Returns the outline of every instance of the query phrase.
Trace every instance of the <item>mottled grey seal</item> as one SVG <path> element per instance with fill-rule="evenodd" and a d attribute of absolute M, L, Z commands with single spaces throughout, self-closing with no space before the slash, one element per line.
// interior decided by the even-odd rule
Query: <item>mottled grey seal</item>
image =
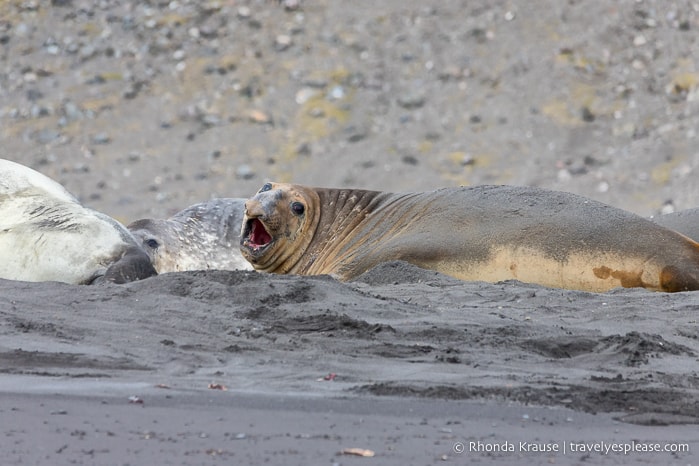
<path fill-rule="evenodd" d="M 57 281 L 75 284 L 85 284 L 107 281 L 119 283 L 141 279 L 156 274 L 148 257 L 125 227 L 111 217 L 83 206 L 59 183 L 25 166 L 0 158 L 0 278 L 27 281 Z"/>
<path fill-rule="evenodd" d="M 341 280 L 350 280 L 381 262 L 401 260 L 464 280 L 494 282 L 511 279 L 559 288 L 602 291 L 617 287 L 643 287 L 653 290 L 678 291 L 699 289 L 699 244 L 639 216 L 574 194 L 531 187 L 489 186 L 445 188 L 427 192 L 394 193 L 349 189 L 314 188 L 298 185 L 267 183 L 246 203 L 241 244 L 242 255 L 259 271 L 310 275 L 331 274 Z"/>
<path fill-rule="evenodd" d="M 131 223 L 128 228 L 151 259 L 153 265 L 158 273 L 192 270 L 252 270 L 251 266 L 242 256 L 239 249 L 239 243 L 245 200 L 240 198 L 220 198 L 193 205 L 165 220 L 143 219 Z"/>
<path fill-rule="evenodd" d="M 699 242 L 699 208 L 692 208 L 671 213 L 655 216 L 651 218 L 654 222 L 667 228 L 678 232 L 694 240 Z"/>

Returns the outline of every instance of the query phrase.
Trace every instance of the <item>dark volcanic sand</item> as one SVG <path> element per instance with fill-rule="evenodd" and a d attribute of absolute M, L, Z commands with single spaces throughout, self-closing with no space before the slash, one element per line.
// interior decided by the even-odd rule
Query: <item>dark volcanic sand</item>
<path fill-rule="evenodd" d="M 0 280 L 1 311 L 0 444 L 7 464 L 126 464 L 352 464 L 359 459 L 335 456 L 342 448 L 359 447 L 376 451 L 376 464 L 428 464 L 441 458 L 458 463 L 477 458 L 487 462 L 521 464 L 523 455 L 530 464 L 624 464 L 630 461 L 690 464 L 699 444 L 696 427 L 685 424 L 699 423 L 697 358 L 699 341 L 696 319 L 699 297 L 696 293 L 661 294 L 642 290 L 620 290 L 602 294 L 550 289 L 517 283 L 464 283 L 402 263 L 388 263 L 367 273 L 356 282 L 344 284 L 327 277 L 276 276 L 249 272 L 201 272 L 168 274 L 122 286 L 74 286 L 52 283 L 30 284 Z M 687 442 L 692 453 L 671 454 L 487 453 L 451 451 L 455 442 L 555 442 L 631 442 Z M 226 391 L 209 388 L 210 383 L 225 385 Z M 129 402 L 134 395 L 144 403 Z"/>
<path fill-rule="evenodd" d="M 163 217 L 212 197 L 249 197 L 267 180 L 400 191 L 490 183 L 533 185 L 575 192 L 643 215 L 698 206 L 699 16 L 693 2 L 624 1 L 305 1 L 296 11 L 274 1 L 0 0 L 0 156 L 35 168 L 62 183 L 84 203 L 128 223 L 141 217 Z M 380 268 L 355 283 L 342 284 L 325 277 L 307 278 L 224 272 L 169 274 L 124 286 L 85 287 L 0 281 L 0 449 L 2 465 L 301 464 L 572 464 L 697 464 L 699 406 L 699 294 L 617 290 L 602 294 L 555 290 L 516 283 L 464 283 L 394 263 Z M 467 447 L 478 440 L 488 447 L 527 440 L 563 448 L 564 442 L 689 443 L 690 453 L 472 452 Z M 374 459 L 336 454 L 350 446 L 375 450 Z M 225 384 L 227 391 L 206 388 L 211 383 Z M 466 452 L 453 452 L 458 441 L 466 444 Z"/>

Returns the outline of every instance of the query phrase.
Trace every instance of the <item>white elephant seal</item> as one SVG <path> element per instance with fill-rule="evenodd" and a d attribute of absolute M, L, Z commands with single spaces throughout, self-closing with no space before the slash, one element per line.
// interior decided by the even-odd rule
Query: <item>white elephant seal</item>
<path fill-rule="evenodd" d="M 651 218 L 654 222 L 667 228 L 678 232 L 690 238 L 695 241 L 699 242 L 699 208 L 691 208 L 672 213 L 655 216 Z"/>
<path fill-rule="evenodd" d="M 494 282 L 511 279 L 553 287 L 591 291 L 604 291 L 617 287 L 639 287 L 666 292 L 699 290 L 699 244 L 682 235 L 634 214 L 573 194 L 530 187 L 506 186 L 486 186 L 447 188 L 427 192 L 395 193 L 349 189 L 314 188 L 300 185 L 267 183 L 246 203 L 241 246 L 242 255 L 259 271 L 308 275 L 330 274 L 342 280 L 351 280 L 380 263 L 401 260 L 464 280 Z"/>
<path fill-rule="evenodd" d="M 56 281 L 74 284 L 87 284 L 105 281 L 120 283 L 141 279 L 156 274 L 148 257 L 125 227 L 111 217 L 83 206 L 61 185 L 49 178 L 25 166 L 0 158 L 0 278 L 25 281 Z"/>
<path fill-rule="evenodd" d="M 238 198 L 219 198 L 190 206 L 165 220 L 153 219 L 140 219 L 127 226 L 143 249 L 150 257 L 153 265 L 158 273 L 174 272 L 192 270 L 252 270 L 251 266 L 242 256 L 239 249 L 240 236 L 245 200 Z"/>

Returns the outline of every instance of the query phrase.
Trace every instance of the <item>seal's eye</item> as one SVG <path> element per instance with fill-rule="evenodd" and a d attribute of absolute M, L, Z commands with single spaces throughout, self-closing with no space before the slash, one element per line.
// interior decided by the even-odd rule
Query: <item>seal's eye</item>
<path fill-rule="evenodd" d="M 145 241 L 145 245 L 153 249 L 157 249 L 159 246 L 160 245 L 158 241 L 152 238 L 150 238 Z"/>
<path fill-rule="evenodd" d="M 272 184 L 270 183 L 265 183 L 262 187 L 258 192 L 263 192 L 268 191 L 272 189 Z"/>
<path fill-rule="evenodd" d="M 297 215 L 303 215 L 305 210 L 305 206 L 300 202 L 292 202 L 291 207 L 292 211 Z"/>

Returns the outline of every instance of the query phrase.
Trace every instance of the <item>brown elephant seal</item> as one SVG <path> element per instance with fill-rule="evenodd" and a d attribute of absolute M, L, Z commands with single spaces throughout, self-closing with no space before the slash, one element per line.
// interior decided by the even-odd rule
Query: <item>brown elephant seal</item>
<path fill-rule="evenodd" d="M 62 186 L 48 177 L 18 163 L 0 159 L 0 278 L 25 281 L 56 281 L 74 284 L 90 284 L 104 281 L 122 283 L 148 277 L 156 274 L 147 255 L 138 245 L 127 229 L 111 217 L 83 206 Z"/>
<path fill-rule="evenodd" d="M 617 287 L 643 287 L 653 290 L 678 291 L 699 289 L 699 244 L 637 215 L 573 194 L 530 187 L 500 186 L 446 188 L 428 192 L 390 193 L 363 190 L 315 188 L 289 184 L 267 183 L 246 203 L 241 242 L 241 253 L 259 271 L 310 275 L 331 274 L 341 280 L 351 280 L 381 262 L 401 260 L 464 280 L 494 282 L 511 279 L 554 287 L 602 292 Z"/>
<path fill-rule="evenodd" d="M 694 240 L 699 242 L 699 208 L 692 208 L 671 213 L 655 216 L 651 218 L 652 221 L 667 228 L 678 232 Z"/>
<path fill-rule="evenodd" d="M 152 219 L 142 219 L 129 224 L 128 228 L 149 256 L 154 267 L 160 273 L 194 270 L 252 270 L 251 265 L 243 258 L 239 249 L 240 233 L 244 209 L 245 199 L 237 198 L 220 198 L 193 205 L 164 220 Z"/>

